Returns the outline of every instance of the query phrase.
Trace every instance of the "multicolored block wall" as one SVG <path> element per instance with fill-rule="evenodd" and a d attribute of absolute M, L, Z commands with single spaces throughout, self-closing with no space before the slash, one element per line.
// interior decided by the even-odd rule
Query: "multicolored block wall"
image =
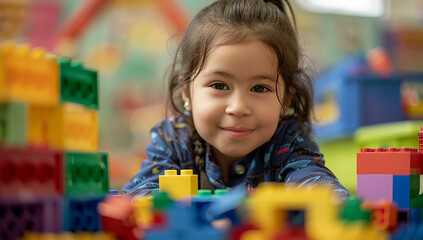
<path fill-rule="evenodd" d="M 403 212 L 404 221 L 420 223 L 422 221 L 423 201 L 423 182 L 423 174 L 422 170 L 423 166 L 423 153 L 422 151 L 423 143 L 422 139 L 423 135 L 423 131 L 419 131 L 419 149 L 415 148 L 362 148 L 360 153 L 357 154 L 357 197 L 374 201 L 386 200 L 394 202 L 397 204 L 399 212 Z"/>
<path fill-rule="evenodd" d="M 33 49 L 25 45 L 17 46 L 11 42 L 0 46 L 0 210 L 0 240 L 9 240 L 18 238 L 25 232 L 64 232 L 97 231 L 101 230 L 100 218 L 97 211 L 97 205 L 109 193 L 108 154 L 98 150 L 98 87 L 97 72 L 86 68 L 78 61 L 50 54 L 41 49 Z"/>

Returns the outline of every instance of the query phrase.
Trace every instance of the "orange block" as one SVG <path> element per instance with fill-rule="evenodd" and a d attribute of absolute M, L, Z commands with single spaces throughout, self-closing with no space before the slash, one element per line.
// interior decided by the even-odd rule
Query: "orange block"
<path fill-rule="evenodd" d="M 26 45 L 16 46 L 10 43 L 0 47 L 0 100 L 5 101 L 17 101 L 34 104 L 49 105 L 54 105 L 58 103 L 59 95 L 59 84 L 58 65 L 55 59 L 51 58 L 43 49 L 31 49 Z"/>
<path fill-rule="evenodd" d="M 413 148 L 377 148 L 373 149 L 367 148 L 363 148 L 360 153 L 357 153 L 357 174 L 384 174 L 403 175 L 422 174 L 422 153 Z"/>

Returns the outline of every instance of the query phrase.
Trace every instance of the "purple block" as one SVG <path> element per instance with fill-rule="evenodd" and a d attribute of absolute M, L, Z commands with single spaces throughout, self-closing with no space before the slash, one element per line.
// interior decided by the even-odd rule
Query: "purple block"
<path fill-rule="evenodd" d="M 59 197 L 50 198 L 30 198 L 22 199 L 18 198 L 0 199 L 0 240 L 11 240 L 16 239 L 21 236 L 25 231 L 44 232 L 54 232 L 59 233 L 61 230 L 61 201 Z"/>
<path fill-rule="evenodd" d="M 357 174 L 357 197 L 366 200 L 370 200 L 376 202 L 383 199 L 390 201 L 393 201 L 393 175 L 387 174 Z"/>

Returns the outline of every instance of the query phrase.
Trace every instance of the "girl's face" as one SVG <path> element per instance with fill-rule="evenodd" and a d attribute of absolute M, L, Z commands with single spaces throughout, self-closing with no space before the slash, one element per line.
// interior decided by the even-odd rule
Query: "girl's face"
<path fill-rule="evenodd" d="M 269 140 L 275 132 L 281 114 L 282 108 L 277 96 L 276 87 L 277 65 L 277 58 L 274 52 L 262 42 L 258 41 L 239 44 L 218 46 L 210 53 L 202 70 L 190 85 L 190 99 L 184 93 L 184 100 L 189 102 L 195 127 L 199 135 L 212 146 L 213 153 L 218 162 L 237 161 Z M 280 76 L 278 90 L 280 99 L 283 99 L 284 85 Z"/>

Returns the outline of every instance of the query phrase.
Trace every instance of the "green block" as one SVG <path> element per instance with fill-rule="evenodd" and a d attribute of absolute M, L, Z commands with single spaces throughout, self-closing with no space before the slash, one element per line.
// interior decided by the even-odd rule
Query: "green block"
<path fill-rule="evenodd" d="M 90 195 L 107 194 L 109 189 L 108 162 L 108 153 L 69 153 L 65 153 L 65 195 Z"/>
<path fill-rule="evenodd" d="M 346 202 L 341 212 L 340 213 L 340 219 L 344 220 L 346 222 L 354 222 L 359 221 L 367 223 L 370 223 L 370 211 L 361 208 L 361 204 L 360 200 L 354 197 L 349 197 Z"/>
<path fill-rule="evenodd" d="M 410 199 L 417 198 L 419 197 L 420 191 L 420 175 L 410 175 Z"/>
<path fill-rule="evenodd" d="M 25 103 L 8 102 L 10 103 L 0 103 L 0 145 L 9 146 L 23 146 L 26 144 L 27 122 L 27 109 Z"/>
<path fill-rule="evenodd" d="M 93 109 L 99 109 L 98 97 L 98 89 L 97 72 L 91 70 L 85 69 L 79 61 L 71 61 L 68 59 L 63 57 L 59 59 L 60 67 L 61 101 L 64 102 L 72 102 L 80 104 Z"/>
<path fill-rule="evenodd" d="M 419 198 L 411 199 L 410 202 L 410 208 L 423 208 L 423 200 L 422 196 L 419 196 Z"/>
<path fill-rule="evenodd" d="M 173 206 L 173 200 L 169 198 L 167 192 L 152 191 L 153 203 L 153 210 L 155 211 L 160 210 L 164 210 L 168 209 Z"/>

